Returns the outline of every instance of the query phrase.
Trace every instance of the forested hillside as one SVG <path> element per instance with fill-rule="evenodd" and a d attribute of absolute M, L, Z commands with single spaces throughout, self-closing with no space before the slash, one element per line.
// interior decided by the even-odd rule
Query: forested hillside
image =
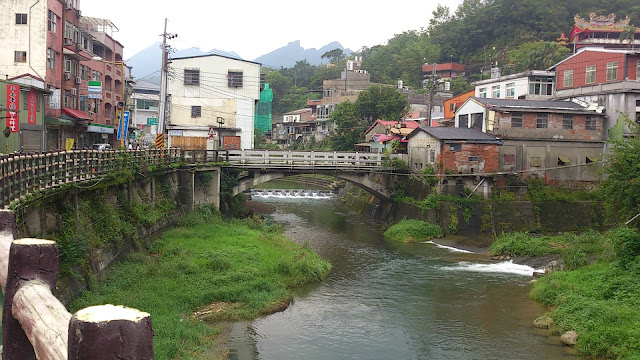
<path fill-rule="evenodd" d="M 533 69 L 543 69 L 549 67 L 569 54 L 570 50 L 557 44 L 555 40 L 563 33 L 568 36 L 574 23 L 574 14 L 587 19 L 592 11 L 600 15 L 616 14 L 618 19 L 630 17 L 632 25 L 640 26 L 640 1 L 634 0 L 465 0 L 456 10 L 441 5 L 433 12 L 431 18 L 422 29 L 409 30 L 388 40 L 387 44 L 360 49 L 357 54 L 363 56 L 362 68 L 369 71 L 373 82 L 391 84 L 403 79 L 404 84 L 418 89 L 422 87 L 422 64 L 452 61 L 468 65 L 470 81 L 480 79 L 479 69 L 488 70 L 489 66 L 497 62 L 505 74 Z M 322 80 L 337 78 L 344 65 L 344 57 L 335 57 L 333 62 L 338 66 L 330 68 L 312 66 L 305 62 L 298 62 L 294 68 L 276 70 L 267 74 L 267 81 L 271 83 L 274 90 L 274 115 L 304 107 L 307 99 L 321 97 Z M 458 81 L 452 84 L 452 91 L 457 94 L 469 89 L 470 84 Z"/>

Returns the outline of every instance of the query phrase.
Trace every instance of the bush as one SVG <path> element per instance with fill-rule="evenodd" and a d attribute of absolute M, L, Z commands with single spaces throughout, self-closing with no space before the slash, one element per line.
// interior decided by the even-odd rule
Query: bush
<path fill-rule="evenodd" d="M 625 227 L 620 227 L 612 233 L 610 238 L 616 258 L 617 258 L 621 265 L 626 267 L 629 263 L 633 262 L 640 253 L 640 237 L 637 230 Z"/>
<path fill-rule="evenodd" d="M 438 225 L 431 224 L 420 220 L 402 220 L 402 221 L 390 227 L 384 234 L 385 237 L 393 241 L 405 243 L 420 241 L 427 241 L 431 239 L 444 236 L 443 229 Z"/>

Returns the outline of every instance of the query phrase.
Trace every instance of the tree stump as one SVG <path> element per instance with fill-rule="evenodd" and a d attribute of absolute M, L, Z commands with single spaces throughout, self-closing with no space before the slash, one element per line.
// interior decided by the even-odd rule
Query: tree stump
<path fill-rule="evenodd" d="M 4 304 L 2 318 L 2 338 L 4 346 L 2 356 L 2 360 L 25 360 L 36 359 L 34 349 L 20 323 L 13 317 L 12 308 L 14 296 L 21 286 L 32 280 L 39 280 L 48 286 L 50 292 L 55 286 L 58 274 L 58 253 L 57 246 L 54 241 L 26 238 L 13 241 L 10 248 L 8 265 L 7 282 L 5 288 Z"/>
<path fill-rule="evenodd" d="M 111 305 L 92 306 L 74 314 L 69 324 L 68 360 L 112 360 L 116 359 L 139 360 L 153 360 L 153 333 L 150 315 L 135 309 Z"/>

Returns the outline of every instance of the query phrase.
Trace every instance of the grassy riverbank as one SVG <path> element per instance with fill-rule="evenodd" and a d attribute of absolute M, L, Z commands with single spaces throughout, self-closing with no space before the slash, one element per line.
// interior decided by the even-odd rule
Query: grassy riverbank
<path fill-rule="evenodd" d="M 622 227 L 602 234 L 592 231 L 580 235 L 566 234 L 559 236 L 532 237 L 522 233 L 503 235 L 491 246 L 490 251 L 497 255 L 536 256 L 556 254 L 565 260 L 566 265 L 564 270 L 545 275 L 534 284 L 531 294 L 534 299 L 549 306 L 549 315 L 555 322 L 551 329 L 552 334 L 559 335 L 570 330 L 576 331 L 579 336 L 576 348 L 579 353 L 590 358 L 623 359 L 640 359 L 640 236 L 636 229 Z"/>
<path fill-rule="evenodd" d="M 409 243 L 421 241 L 427 241 L 436 238 L 441 238 L 444 234 L 442 228 L 438 225 L 432 224 L 421 220 L 405 219 L 389 227 L 384 233 L 385 238 L 389 239 L 395 242 L 405 243 Z"/>
<path fill-rule="evenodd" d="M 320 281 L 329 273 L 330 264 L 322 260 L 308 248 L 296 244 L 284 236 L 279 225 L 264 226 L 259 220 L 238 220 L 224 221 L 217 213 L 205 208 L 195 212 L 178 222 L 182 225 L 168 231 L 159 239 L 150 245 L 147 253 L 132 253 L 122 262 L 109 271 L 107 278 L 95 289 L 86 292 L 70 306 L 74 311 L 88 306 L 105 303 L 120 304 L 142 310 L 151 314 L 155 334 L 154 341 L 155 359 L 191 359 L 210 346 L 219 330 L 213 326 L 206 325 L 206 321 L 249 319 L 285 309 L 291 300 L 289 289 L 309 282 Z"/>

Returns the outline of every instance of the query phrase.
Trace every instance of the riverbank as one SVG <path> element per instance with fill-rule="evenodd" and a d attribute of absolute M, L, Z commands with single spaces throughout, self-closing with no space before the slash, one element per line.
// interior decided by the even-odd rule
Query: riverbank
<path fill-rule="evenodd" d="M 203 208 L 176 222 L 179 226 L 164 233 L 162 237 L 151 244 L 146 253 L 133 253 L 109 272 L 106 280 L 71 304 L 70 308 L 77 309 L 101 303 L 121 304 L 149 312 L 153 320 L 155 357 L 161 359 L 224 358 L 224 351 L 211 346 L 225 328 L 224 324 L 214 325 L 220 321 L 250 319 L 285 309 L 291 300 L 290 289 L 323 279 L 329 271 L 330 265 L 307 248 L 301 247 L 284 236 L 279 225 L 265 226 L 260 219 L 226 221 L 209 208 Z"/>

